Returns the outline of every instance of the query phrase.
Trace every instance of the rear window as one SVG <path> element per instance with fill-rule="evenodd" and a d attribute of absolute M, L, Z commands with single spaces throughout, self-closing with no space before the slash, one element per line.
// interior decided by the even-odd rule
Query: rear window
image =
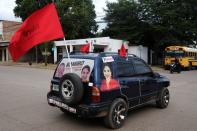
<path fill-rule="evenodd" d="M 72 73 L 75 73 L 76 74 L 81 78 L 82 82 L 89 82 L 90 78 L 94 65 L 94 60 L 90 59 L 84 59 L 74 58 L 70 58 L 70 60 L 67 58 L 63 59 L 62 60 L 59 64 L 55 72 L 54 77 L 59 78 L 61 78 L 64 74 L 69 73 L 71 73 L 71 67 L 72 69 Z"/>

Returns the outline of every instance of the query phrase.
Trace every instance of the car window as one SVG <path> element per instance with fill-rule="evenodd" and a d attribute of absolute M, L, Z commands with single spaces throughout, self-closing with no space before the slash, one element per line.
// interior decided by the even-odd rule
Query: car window
<path fill-rule="evenodd" d="M 126 77 L 133 76 L 134 75 L 134 71 L 133 66 L 131 62 L 132 61 L 128 61 L 127 60 L 123 61 L 117 61 L 116 64 L 116 69 L 117 75 L 116 73 L 117 77 Z"/>
<path fill-rule="evenodd" d="M 133 59 L 133 66 L 134 64 L 136 74 L 142 74 L 151 73 L 152 71 L 148 65 L 143 61 L 139 59 Z"/>

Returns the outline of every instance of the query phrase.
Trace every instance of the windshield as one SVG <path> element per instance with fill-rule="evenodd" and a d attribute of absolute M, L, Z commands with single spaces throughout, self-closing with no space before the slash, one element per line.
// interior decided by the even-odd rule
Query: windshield
<path fill-rule="evenodd" d="M 175 50 L 173 51 L 166 51 L 165 56 L 168 57 L 184 57 L 185 55 L 184 51 Z"/>

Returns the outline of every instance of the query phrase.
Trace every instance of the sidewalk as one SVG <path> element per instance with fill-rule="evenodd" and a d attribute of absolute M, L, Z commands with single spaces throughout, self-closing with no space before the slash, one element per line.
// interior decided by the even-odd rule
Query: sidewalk
<path fill-rule="evenodd" d="M 152 70 L 156 72 L 159 71 L 164 71 L 164 68 L 161 66 L 151 66 Z"/>
<path fill-rule="evenodd" d="M 47 64 L 47 66 L 45 66 L 45 63 L 32 63 L 32 65 L 28 65 L 30 64 L 27 62 L 0 62 L 0 65 L 5 66 L 13 66 L 20 67 L 35 68 L 46 69 L 55 70 L 55 69 L 57 65 L 55 64 Z"/>

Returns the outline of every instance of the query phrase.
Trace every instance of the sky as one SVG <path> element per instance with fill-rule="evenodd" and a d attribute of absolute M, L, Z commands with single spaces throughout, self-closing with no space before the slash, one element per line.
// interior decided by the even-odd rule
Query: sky
<path fill-rule="evenodd" d="M 16 5 L 15 2 L 15 0 L 0 0 L 0 20 L 6 20 L 17 21 L 21 21 L 21 19 L 20 18 L 16 18 L 14 15 L 13 10 Z M 104 16 L 105 14 L 103 10 L 103 8 L 106 8 L 106 1 L 112 2 L 116 2 L 118 0 L 93 0 L 93 4 L 95 5 L 95 9 L 97 16 L 99 16 L 96 20 L 100 20 L 101 18 L 100 16 Z M 103 23 L 98 25 L 100 26 L 99 30 L 101 30 L 105 26 L 107 25 Z"/>

